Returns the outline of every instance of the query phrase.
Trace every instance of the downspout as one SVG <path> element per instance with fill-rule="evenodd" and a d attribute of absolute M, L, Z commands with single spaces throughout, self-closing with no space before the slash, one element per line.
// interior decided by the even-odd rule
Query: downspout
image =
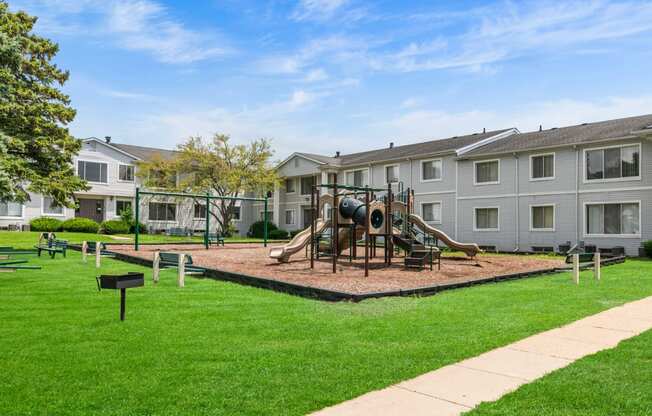
<path fill-rule="evenodd" d="M 520 198 L 519 191 L 520 193 L 519 180 L 519 158 L 517 153 L 514 153 L 513 155 L 515 159 L 515 192 L 516 214 L 516 230 L 515 247 L 514 251 L 516 252 L 520 251 Z"/>
<path fill-rule="evenodd" d="M 455 183 L 454 206 L 454 237 L 457 241 L 458 237 L 458 180 L 459 166 L 459 162 L 456 157 L 455 162 Z"/>

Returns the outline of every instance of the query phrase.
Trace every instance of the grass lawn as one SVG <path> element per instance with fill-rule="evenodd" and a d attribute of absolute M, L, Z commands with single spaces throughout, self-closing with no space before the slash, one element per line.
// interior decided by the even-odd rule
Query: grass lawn
<path fill-rule="evenodd" d="M 624 341 L 615 348 L 582 359 L 533 383 L 527 385 L 495 402 L 482 405 L 466 415 L 472 416 L 489 415 L 602 415 L 652 415 L 652 407 L 652 331 L 648 331 L 640 336 Z"/>
<path fill-rule="evenodd" d="M 118 321 L 119 295 L 115 291 L 96 291 L 94 264 L 82 264 L 79 253 L 72 251 L 67 259 L 31 258 L 30 263 L 43 265 L 43 270 L 0 273 L 0 414 L 100 414 L 105 415 L 140 414 L 173 415 L 181 414 L 234 415 L 284 414 L 299 415 L 363 394 L 620 304 L 652 294 L 652 261 L 628 260 L 625 264 L 603 268 L 603 281 L 595 282 L 586 271 L 578 288 L 567 273 L 451 291 L 427 298 L 389 298 L 353 303 L 325 303 L 224 282 L 187 277 L 185 289 L 175 288 L 175 271 L 163 271 L 159 285 L 151 284 L 151 270 L 104 258 L 101 273 L 146 271 L 146 287 L 128 290 L 126 322 Z M 601 413 L 608 398 L 604 397 L 583 414 Z M 587 396 L 600 389 L 591 381 L 578 387 Z M 623 381 L 605 380 L 615 388 Z M 650 336 L 642 339 L 650 351 Z M 637 371 L 650 370 L 644 362 Z M 568 388 L 560 383 L 558 389 Z"/>
<path fill-rule="evenodd" d="M 113 236 L 102 234 L 96 234 L 65 232 L 56 232 L 57 239 L 66 240 L 70 243 L 74 244 L 78 244 L 84 241 L 97 241 L 119 243 L 125 243 L 133 242 L 134 234 Z M 0 231 L 0 245 L 3 246 L 7 245 L 19 248 L 26 248 L 33 247 L 38 241 L 41 232 L 20 232 Z M 157 235 L 141 234 L 139 237 L 141 243 L 173 243 L 191 241 L 199 243 L 203 243 L 203 236 L 183 237 L 178 237 L 162 235 Z M 244 237 L 232 237 L 224 240 L 227 242 L 249 242 L 256 243 L 261 242 L 263 240 Z"/>

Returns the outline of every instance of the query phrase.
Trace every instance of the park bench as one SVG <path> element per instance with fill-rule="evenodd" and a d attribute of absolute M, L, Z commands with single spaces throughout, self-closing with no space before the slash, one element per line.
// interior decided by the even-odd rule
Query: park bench
<path fill-rule="evenodd" d="M 61 253 L 65 259 L 68 242 L 64 240 L 50 240 L 44 244 L 38 244 L 34 246 L 37 251 L 37 254 L 40 258 L 42 250 L 48 252 L 51 258 L 55 258 L 57 253 Z"/>
<path fill-rule="evenodd" d="M 159 255 L 161 268 L 179 268 L 179 253 L 164 252 L 160 252 Z M 205 272 L 205 268 L 200 267 L 193 264 L 192 256 L 188 255 L 185 255 L 184 268 L 187 273 L 193 273 L 202 274 Z"/>
<path fill-rule="evenodd" d="M 215 244 L 219 246 L 220 245 L 224 246 L 225 244 L 224 238 L 222 234 L 220 233 L 209 233 L 208 236 L 208 244 L 210 245 Z"/>
<path fill-rule="evenodd" d="M 87 252 L 90 254 L 95 254 L 96 250 L 96 246 L 97 242 L 93 241 L 87 241 Z M 112 253 L 108 250 L 105 242 L 100 242 L 100 254 L 103 255 L 110 256 L 114 253 Z"/>
<path fill-rule="evenodd" d="M 181 237 L 185 237 L 190 235 L 189 231 L 185 228 L 177 227 L 172 227 L 167 230 L 166 235 L 170 236 Z"/>

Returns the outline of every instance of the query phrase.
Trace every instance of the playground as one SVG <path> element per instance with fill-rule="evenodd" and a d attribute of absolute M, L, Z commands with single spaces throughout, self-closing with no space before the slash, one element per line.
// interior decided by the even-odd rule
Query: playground
<path fill-rule="evenodd" d="M 268 252 L 283 246 L 278 244 L 266 248 L 259 244 L 229 244 L 224 247 L 211 248 L 207 250 L 201 245 L 151 245 L 141 246 L 138 252 L 128 245 L 109 246 L 110 250 L 151 260 L 155 251 L 186 253 L 191 255 L 195 265 L 218 270 L 312 287 L 355 294 L 413 289 L 432 286 L 444 283 L 459 283 L 516 273 L 530 272 L 564 266 L 564 262 L 560 257 L 489 254 L 482 254 L 474 258 L 469 258 L 460 253 L 453 253 L 441 257 L 441 269 L 416 269 L 404 267 L 404 254 L 394 257 L 395 262 L 390 266 L 385 265 L 382 257 L 375 257 L 369 260 L 369 276 L 364 276 L 364 259 L 349 261 L 348 250 L 343 252 L 337 264 L 337 272 L 332 274 L 332 263 L 329 257 L 315 261 L 312 269 L 304 251 L 295 255 L 287 262 L 278 262 L 268 256 Z"/>

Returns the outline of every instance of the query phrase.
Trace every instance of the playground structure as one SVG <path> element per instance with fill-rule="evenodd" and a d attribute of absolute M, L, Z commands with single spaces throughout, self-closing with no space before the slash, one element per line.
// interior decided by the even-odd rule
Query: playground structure
<path fill-rule="evenodd" d="M 409 189 L 399 193 L 397 199 L 390 183 L 386 189 L 338 185 L 336 174 L 334 184 L 313 185 L 311 196 L 311 206 L 312 220 L 311 226 L 300 232 L 286 245 L 272 248 L 268 255 L 281 263 L 287 263 L 290 257 L 310 244 L 310 268 L 314 269 L 315 258 L 327 256 L 332 258 L 332 272 L 336 273 L 338 259 L 346 249 L 350 250 L 348 256 L 350 261 L 357 257 L 358 241 L 364 236 L 364 264 L 365 276 L 368 276 L 369 262 L 377 253 L 379 237 L 383 239 L 384 265 L 391 266 L 395 246 L 407 253 L 404 260 L 406 268 L 424 268 L 429 262 L 431 269 L 435 257 L 440 268 L 440 252 L 436 242 L 440 241 L 449 247 L 464 252 L 467 256 L 472 258 L 482 250 L 474 243 L 459 243 L 443 232 L 429 225 L 418 215 L 414 213 L 414 191 Z M 426 247 L 428 238 L 435 238 L 435 244 Z M 417 237 L 415 227 L 419 229 L 423 237 L 421 242 Z M 321 188 L 325 188 L 333 192 L 321 195 Z"/>

